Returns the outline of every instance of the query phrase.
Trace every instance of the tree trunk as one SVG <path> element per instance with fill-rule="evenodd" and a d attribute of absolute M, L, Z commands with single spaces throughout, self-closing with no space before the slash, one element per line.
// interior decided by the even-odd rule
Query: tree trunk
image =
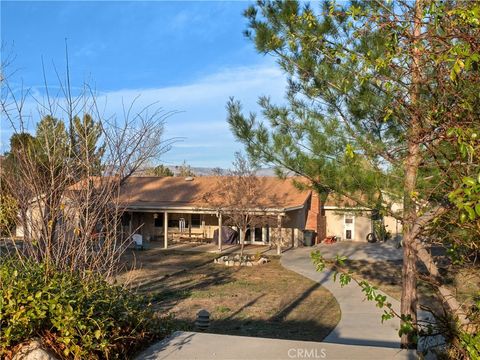
<path fill-rule="evenodd" d="M 402 335 L 401 340 L 401 348 L 416 348 L 415 337 L 417 330 L 417 304 L 418 300 L 417 291 L 417 281 L 416 254 L 414 248 L 414 244 L 416 237 L 413 227 L 417 219 L 417 211 L 414 199 L 416 190 L 418 168 L 421 160 L 419 143 L 418 138 L 421 128 L 421 116 L 418 106 L 421 76 L 420 73 L 420 55 L 418 47 L 419 40 L 421 33 L 421 22 L 423 11 L 422 4 L 422 0 L 417 0 L 415 4 L 412 48 L 411 78 L 412 82 L 410 92 L 411 107 L 410 112 L 410 126 L 407 133 L 408 139 L 408 153 L 405 162 L 404 197 L 404 229 L 403 233 L 404 237 L 403 256 L 401 305 L 402 325 L 408 322 L 412 323 L 414 331 Z"/>
<path fill-rule="evenodd" d="M 438 268 L 431 255 L 419 239 L 419 235 L 421 234 L 422 228 L 436 217 L 447 211 L 447 209 L 441 206 L 439 206 L 417 218 L 412 231 L 416 240 L 413 244 L 413 246 L 418 258 L 424 265 L 435 283 L 434 284 L 444 303 L 450 311 L 455 319 L 458 319 L 459 323 L 466 328 L 470 323 L 470 321 L 464 312 L 460 304 L 452 291 L 442 284 L 443 280 Z"/>
<path fill-rule="evenodd" d="M 244 249 L 245 240 L 246 232 L 246 227 L 244 227 L 241 229 L 240 236 L 240 246 L 241 244 L 240 252 L 240 256 L 243 257 Z"/>
<path fill-rule="evenodd" d="M 29 225 L 29 223 L 28 208 L 25 208 L 22 203 L 21 206 L 20 214 L 21 224 L 23 228 L 23 239 L 28 253 L 33 257 L 38 260 L 38 251 L 37 251 L 35 246 L 33 246 L 32 241 Z"/>
<path fill-rule="evenodd" d="M 401 315 L 406 319 L 402 319 L 402 323 L 407 322 L 408 317 L 414 327 L 415 331 L 407 334 L 403 334 L 401 338 L 401 348 L 415 348 L 416 344 L 414 338 L 415 332 L 417 328 L 416 324 L 417 320 L 417 304 L 418 300 L 417 293 L 417 283 L 416 274 L 417 270 L 416 263 L 416 257 L 413 245 L 415 238 L 411 235 L 413 235 L 407 226 L 404 235 L 403 256 L 402 279 L 401 311 Z"/>
<path fill-rule="evenodd" d="M 418 240 L 414 244 L 415 251 L 417 252 L 418 257 L 426 267 L 429 273 L 433 278 L 433 280 L 439 285 L 436 285 L 438 292 L 442 298 L 442 300 L 447 306 L 451 311 L 451 315 L 463 326 L 467 326 L 470 322 L 463 311 L 461 305 L 456 298 L 454 293 L 444 285 L 441 285 L 442 281 L 442 278 L 437 266 L 434 262 L 432 257 L 423 245 Z"/>

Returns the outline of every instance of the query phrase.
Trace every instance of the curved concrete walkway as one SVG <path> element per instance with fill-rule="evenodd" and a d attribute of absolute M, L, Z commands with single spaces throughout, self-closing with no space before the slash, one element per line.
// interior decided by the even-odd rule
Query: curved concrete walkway
<path fill-rule="evenodd" d="M 171 336 L 152 346 L 137 356 L 135 360 L 243 360 L 279 360 L 302 359 L 359 360 L 385 360 L 389 359 L 402 360 L 411 360 L 418 358 L 413 350 L 405 350 L 380 347 L 369 347 L 350 345 L 333 344 L 320 342 L 299 341 L 224 335 L 190 332 L 176 332 Z"/>
<path fill-rule="evenodd" d="M 325 338 L 324 342 L 343 344 L 396 348 L 400 348 L 400 339 L 398 335 L 398 331 L 400 324 L 398 318 L 385 321 L 382 325 L 381 318 L 383 310 L 376 307 L 375 303 L 365 300 L 364 294 L 359 286 L 353 282 L 346 286 L 341 287 L 338 281 L 334 282 L 331 271 L 317 272 L 310 258 L 310 252 L 319 249 L 328 258 L 330 254 L 333 258 L 337 252 L 347 256 L 351 259 L 363 260 L 374 259 L 373 253 L 383 254 L 382 247 L 376 244 L 346 244 L 339 243 L 335 245 L 324 245 L 307 248 L 300 248 L 283 253 L 281 260 L 283 266 L 304 276 L 318 282 L 332 293 L 339 303 L 341 311 L 341 319 L 333 331 Z M 399 312 L 400 305 L 398 301 L 388 296 L 388 301 L 392 303 L 395 311 Z M 392 258 L 398 257 L 399 251 L 391 251 Z M 326 255 L 326 250 L 332 253 Z M 382 260 L 388 260 L 384 256 Z"/>

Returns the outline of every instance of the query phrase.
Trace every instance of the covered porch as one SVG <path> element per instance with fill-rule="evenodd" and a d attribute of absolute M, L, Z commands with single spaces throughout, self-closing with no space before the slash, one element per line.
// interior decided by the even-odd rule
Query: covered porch
<path fill-rule="evenodd" d="M 175 251 L 191 253 L 206 253 L 226 255 L 240 253 L 240 245 L 236 244 L 232 245 L 224 243 L 220 252 L 218 248 L 218 244 L 214 243 L 202 243 L 193 241 L 191 242 L 178 242 L 169 244 L 168 248 L 164 247 L 163 239 L 158 242 L 151 242 L 146 244 L 146 250 L 156 250 L 156 249 L 168 251 Z M 245 244 L 244 251 L 244 255 L 257 255 L 257 254 L 270 256 L 273 255 L 277 255 L 277 250 L 275 246 L 259 244 Z M 282 248 L 282 253 L 288 250 L 292 249 L 292 247 Z"/>
<path fill-rule="evenodd" d="M 151 209 L 127 208 L 122 219 L 122 230 L 124 234 L 137 234 L 141 235 L 144 243 L 157 247 L 181 249 L 188 249 L 192 251 L 221 252 L 235 251 L 236 247 L 239 247 L 238 243 L 225 243 L 224 232 L 218 229 L 225 229 L 225 219 L 229 215 L 206 209 Z M 274 247 L 277 254 L 282 253 L 282 248 L 297 247 L 303 240 L 303 229 L 294 221 L 295 217 L 282 211 L 268 214 L 268 222 L 266 213 L 259 214 L 260 220 L 255 227 L 249 227 L 245 235 L 245 245 L 255 245 L 255 253 L 259 251 L 259 247 L 264 246 L 270 250 Z M 233 226 L 229 227 L 238 233 L 238 241 L 240 238 L 242 230 Z M 265 220 L 262 224 L 261 215 L 265 216 Z"/>

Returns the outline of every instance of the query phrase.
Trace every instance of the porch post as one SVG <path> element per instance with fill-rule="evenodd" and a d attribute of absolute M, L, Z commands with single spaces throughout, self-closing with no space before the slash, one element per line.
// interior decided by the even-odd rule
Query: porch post
<path fill-rule="evenodd" d="M 281 255 L 281 250 L 282 232 L 282 217 L 283 216 L 279 215 L 277 217 L 277 232 L 278 230 L 277 237 L 277 255 Z"/>
<path fill-rule="evenodd" d="M 190 214 L 192 213 L 188 214 L 188 224 L 189 238 L 191 239 L 192 232 L 192 228 L 191 224 L 192 220 L 192 214 Z"/>
<path fill-rule="evenodd" d="M 218 249 L 221 254 L 222 251 L 222 240 L 223 242 L 222 235 L 222 213 L 219 213 L 218 218 Z"/>
<path fill-rule="evenodd" d="M 166 210 L 164 213 L 164 248 L 167 249 L 168 247 L 168 213 Z"/>
<path fill-rule="evenodd" d="M 267 242 L 267 233 L 266 228 L 264 225 L 262 228 L 262 242 L 265 243 Z"/>
<path fill-rule="evenodd" d="M 133 212 L 129 212 L 129 232 L 128 236 L 132 237 L 132 229 L 133 225 L 132 224 L 133 216 Z"/>
<path fill-rule="evenodd" d="M 294 228 L 294 246 L 295 248 L 298 247 L 299 243 L 299 230 L 298 228 Z"/>

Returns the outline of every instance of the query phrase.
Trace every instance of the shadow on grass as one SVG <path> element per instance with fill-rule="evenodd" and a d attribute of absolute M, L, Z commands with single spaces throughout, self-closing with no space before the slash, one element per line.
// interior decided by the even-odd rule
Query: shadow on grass
<path fill-rule="evenodd" d="M 232 335 L 281 339 L 310 341 L 322 341 L 333 329 L 329 326 L 323 326 L 320 322 L 312 320 L 268 320 L 227 318 L 229 319 L 220 319 L 213 321 L 207 332 L 212 333 Z"/>
<path fill-rule="evenodd" d="M 153 278 L 147 281 L 143 281 L 137 289 L 141 292 L 150 291 L 154 291 L 158 289 L 159 285 L 163 282 L 171 278 L 177 277 L 184 274 L 188 271 L 193 271 L 198 268 L 211 264 L 214 258 L 206 260 L 198 261 L 185 266 L 184 268 L 174 272 L 170 274 L 163 275 L 156 278 Z"/>
<path fill-rule="evenodd" d="M 162 309 L 168 311 L 181 301 L 192 296 L 193 292 L 204 290 L 212 286 L 216 286 L 228 283 L 233 281 L 233 272 L 220 267 L 211 267 L 206 271 L 198 275 L 198 269 L 207 265 L 204 264 L 197 267 L 176 273 L 167 277 L 163 277 L 139 288 L 140 292 L 153 294 L 153 302 L 161 306 Z M 193 272 L 194 268 L 196 270 L 192 277 L 183 278 L 187 270 Z"/>
<path fill-rule="evenodd" d="M 227 317 L 212 319 L 211 324 L 207 332 L 219 334 L 294 340 L 313 341 L 322 341 L 333 329 L 337 322 L 333 323 L 331 319 L 326 316 L 325 319 L 319 318 L 311 318 L 309 313 L 303 314 L 302 318 L 288 319 L 289 315 L 295 310 L 317 289 L 322 285 L 316 283 L 307 289 L 287 305 L 280 309 L 269 318 L 263 319 L 252 318 L 244 316 L 244 311 L 255 305 L 266 294 L 261 294 L 243 305 Z M 198 331 L 191 319 L 176 318 L 177 328 L 188 331 Z M 315 308 L 315 314 L 322 313 L 327 314 L 336 301 L 332 298 L 332 302 L 326 302 L 321 309 Z M 184 293 L 183 296 L 188 298 L 188 293 Z M 162 303 L 168 300 L 164 298 Z M 178 296 L 178 293 L 171 296 Z"/>
<path fill-rule="evenodd" d="M 352 270 L 363 278 L 369 280 L 374 279 L 381 283 L 392 285 L 396 285 L 401 283 L 401 272 L 402 262 L 401 260 L 372 262 L 361 260 L 347 260 L 345 262 L 348 268 Z"/>
<path fill-rule="evenodd" d="M 183 301 L 194 298 L 206 299 L 212 298 L 209 309 L 213 310 L 217 306 L 216 310 L 212 312 L 211 325 L 208 332 L 220 334 L 313 341 L 321 341 L 331 332 L 339 320 L 338 305 L 333 297 L 328 300 L 313 293 L 321 288 L 321 283 L 312 283 L 304 287 L 298 292 L 291 293 L 292 286 L 272 286 L 258 279 L 245 278 L 245 274 L 238 276 L 238 272 L 245 272 L 250 273 L 252 269 L 242 269 L 213 265 L 210 261 L 166 277 L 153 279 L 139 288 L 142 293 L 151 294 L 153 303 L 160 312 L 168 312 Z M 190 306 L 186 311 L 176 312 L 175 317 L 176 329 L 183 330 L 195 331 L 193 310 Z M 285 296 L 281 296 L 280 303 L 276 302 L 274 307 L 264 308 L 272 303 L 266 297 L 269 291 L 286 291 Z M 240 292 L 244 291 L 244 285 L 249 298 L 243 297 L 234 307 L 231 299 L 236 297 L 236 291 Z M 226 292 L 230 302 L 227 306 L 222 299 Z M 286 278 L 293 282 L 292 274 L 286 274 Z M 224 306 L 226 311 L 217 310 Z M 271 273 L 275 267 L 269 268 Z M 259 313 L 254 310 L 261 309 Z"/>
<path fill-rule="evenodd" d="M 320 283 L 316 283 L 310 287 L 293 301 L 282 309 L 276 314 L 272 317 L 273 322 L 274 321 L 281 321 L 284 319 L 304 301 L 310 294 L 321 286 Z"/>

